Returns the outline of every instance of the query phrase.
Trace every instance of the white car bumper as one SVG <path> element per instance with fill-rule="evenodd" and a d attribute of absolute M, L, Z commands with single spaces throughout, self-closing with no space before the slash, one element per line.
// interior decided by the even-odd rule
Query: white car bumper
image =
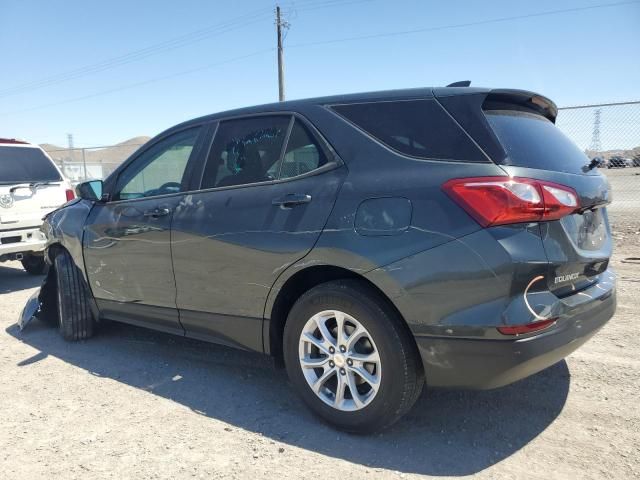
<path fill-rule="evenodd" d="M 25 253 L 40 252 L 44 250 L 46 245 L 46 236 L 36 227 L 17 230 L 0 231 L 0 261 L 12 259 L 17 253 Z"/>

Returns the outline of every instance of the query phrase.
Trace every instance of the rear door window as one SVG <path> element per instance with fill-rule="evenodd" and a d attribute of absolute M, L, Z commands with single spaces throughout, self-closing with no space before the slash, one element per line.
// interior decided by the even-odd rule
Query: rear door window
<path fill-rule="evenodd" d="M 488 162 L 488 160 L 471 140 L 435 100 L 412 100 L 410 101 L 396 101 L 335 105 L 331 108 L 357 126 L 389 147 L 405 155 L 419 158 L 479 162 Z"/>
<path fill-rule="evenodd" d="M 278 174 L 284 141 L 291 121 L 291 116 L 287 115 L 262 116 L 231 120 L 221 122 L 217 130 L 207 161 L 203 176 L 201 188 L 223 187 L 256 183 L 266 181 L 275 180 Z"/>
<path fill-rule="evenodd" d="M 50 160 L 45 155 L 40 149 L 31 147 L 0 146 L 0 184 L 30 183 L 40 181 L 61 181 L 61 176 Z"/>
<path fill-rule="evenodd" d="M 487 110 L 485 115 L 494 132 L 508 155 L 502 164 L 509 165 L 578 174 L 584 174 L 583 168 L 589 163 L 588 157 L 548 119 L 540 115 L 523 111 L 509 110 Z"/>
<path fill-rule="evenodd" d="M 291 131 L 281 169 L 279 178 L 283 179 L 290 178 L 310 172 L 324 165 L 328 162 L 327 153 L 324 149 L 321 144 L 316 141 L 307 127 L 299 120 L 296 119 Z"/>

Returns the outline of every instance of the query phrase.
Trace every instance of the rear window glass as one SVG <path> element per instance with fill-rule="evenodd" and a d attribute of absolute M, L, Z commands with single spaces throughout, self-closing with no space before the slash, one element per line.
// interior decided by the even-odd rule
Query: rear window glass
<path fill-rule="evenodd" d="M 39 181 L 61 181 L 60 175 L 52 163 L 43 153 L 40 149 L 28 147 L 20 147 L 0 146 L 0 184 L 25 183 Z"/>
<path fill-rule="evenodd" d="M 380 102 L 355 104 L 335 105 L 332 109 L 389 147 L 405 155 L 420 158 L 480 162 L 489 162 L 482 153 L 446 112 L 434 100 L 414 100 L 410 101 Z"/>
<path fill-rule="evenodd" d="M 502 110 L 491 110 L 484 113 L 495 133 L 506 151 L 507 156 L 502 164 L 571 173 L 584 173 L 582 169 L 589 161 L 586 155 L 549 120 L 542 116 L 522 111 Z"/>

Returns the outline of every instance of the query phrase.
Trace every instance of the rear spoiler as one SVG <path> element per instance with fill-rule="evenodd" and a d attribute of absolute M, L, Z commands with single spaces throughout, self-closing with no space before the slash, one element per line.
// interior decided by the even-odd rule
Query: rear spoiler
<path fill-rule="evenodd" d="M 557 106 L 549 99 L 534 92 L 510 89 L 489 89 L 466 87 L 445 88 L 432 89 L 437 100 L 459 124 L 493 162 L 500 164 L 507 156 L 500 142 L 495 135 L 486 118 L 484 112 L 488 110 L 520 110 L 539 114 L 555 123 L 558 111 Z"/>
<path fill-rule="evenodd" d="M 503 109 L 508 110 L 521 109 L 525 111 L 532 111 L 545 117 L 554 123 L 558 113 L 558 109 L 555 103 L 549 99 L 541 95 L 532 92 L 520 90 L 500 89 L 493 89 L 487 95 L 482 106 L 482 110 L 499 110 Z"/>

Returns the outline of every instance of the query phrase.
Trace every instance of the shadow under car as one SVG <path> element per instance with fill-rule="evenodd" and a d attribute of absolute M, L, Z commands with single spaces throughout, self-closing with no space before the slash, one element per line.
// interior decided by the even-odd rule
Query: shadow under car
<path fill-rule="evenodd" d="M 53 329 L 35 319 L 26 331 L 20 332 L 16 324 L 5 331 L 39 351 L 18 363 L 17 367 L 32 364 L 50 355 L 97 375 L 115 380 L 177 402 L 198 413 L 309 451 L 371 467 L 418 474 L 460 476 L 479 472 L 515 453 L 543 431 L 561 412 L 569 392 L 570 376 L 565 360 L 533 376 L 506 387 L 489 391 L 460 391 L 426 390 L 409 414 L 391 428 L 375 435 L 363 436 L 341 433 L 327 426 L 311 415 L 290 387 L 284 371 L 276 369 L 268 358 L 260 355 L 117 323 L 107 323 L 101 327 L 99 335 L 89 341 L 73 344 L 72 348 Z"/>

